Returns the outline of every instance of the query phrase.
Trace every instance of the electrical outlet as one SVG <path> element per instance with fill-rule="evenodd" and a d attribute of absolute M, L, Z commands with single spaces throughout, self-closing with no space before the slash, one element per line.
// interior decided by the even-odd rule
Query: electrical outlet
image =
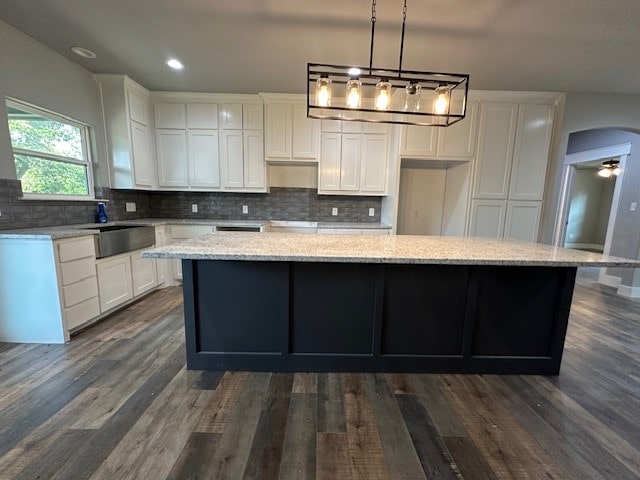
<path fill-rule="evenodd" d="M 243 205 L 242 208 L 242 213 L 244 214 L 248 214 L 248 207 L 247 205 Z"/>
<path fill-rule="evenodd" d="M 371 217 L 375 216 L 375 208 L 369 208 L 368 215 Z"/>
<path fill-rule="evenodd" d="M 198 205 L 196 204 L 192 204 L 192 213 L 197 213 L 198 211 Z"/>
<path fill-rule="evenodd" d="M 632 202 L 630 206 L 630 211 L 636 211 L 637 209 L 637 202 Z"/>
<path fill-rule="evenodd" d="M 125 204 L 126 212 L 136 212 L 136 203 L 134 202 L 126 202 Z"/>
<path fill-rule="evenodd" d="M 412 217 L 414 218 L 418 218 L 419 214 L 419 211 L 416 209 L 415 208 L 412 212 Z"/>
<path fill-rule="evenodd" d="M 338 214 L 338 209 L 337 207 L 333 207 L 332 210 L 332 216 L 337 216 Z"/>

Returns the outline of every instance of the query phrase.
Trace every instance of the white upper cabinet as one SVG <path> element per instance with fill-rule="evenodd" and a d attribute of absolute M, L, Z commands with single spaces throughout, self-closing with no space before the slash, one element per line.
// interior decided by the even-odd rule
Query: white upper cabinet
<path fill-rule="evenodd" d="M 319 164 L 319 191 L 340 191 L 341 155 L 341 135 L 337 133 L 323 133 L 321 136 L 321 158 Z"/>
<path fill-rule="evenodd" d="M 222 181 L 221 182 L 223 187 L 233 189 L 243 188 L 244 184 L 244 179 L 243 132 L 238 130 L 229 130 L 220 132 L 220 157 Z"/>
<path fill-rule="evenodd" d="M 140 189 L 151 189 L 155 187 L 155 149 L 153 137 L 153 129 L 149 127 L 152 118 L 150 94 L 144 88 L 123 75 L 101 74 L 95 76 L 99 83 L 104 118 L 109 168 L 112 188 Z"/>
<path fill-rule="evenodd" d="M 266 104 L 266 153 L 267 157 L 276 159 L 289 160 L 292 156 L 292 126 L 293 110 L 291 105 L 287 104 Z"/>
<path fill-rule="evenodd" d="M 244 187 L 248 189 L 265 189 L 266 173 L 264 154 L 264 140 L 262 131 L 247 130 L 243 132 L 244 137 L 243 146 L 244 172 Z"/>
<path fill-rule="evenodd" d="M 304 159 L 316 161 L 318 156 L 319 119 L 307 118 L 307 109 L 305 104 L 299 105 L 295 104 L 293 108 L 292 143 L 293 141 L 292 153 L 292 157 L 296 159 Z"/>
<path fill-rule="evenodd" d="M 154 113 L 155 127 L 158 129 L 186 129 L 186 107 L 184 103 L 154 103 Z"/>
<path fill-rule="evenodd" d="M 474 198 L 480 198 L 507 199 L 517 119 L 518 105 L 511 103 L 497 103 L 487 102 L 482 105 L 480 118 L 476 172 L 474 186 Z"/>
<path fill-rule="evenodd" d="M 309 162 L 316 162 L 318 158 L 318 140 L 320 128 L 320 120 L 309 118 L 306 115 L 305 95 L 293 95 L 260 93 L 265 101 L 265 152 L 267 161 L 300 163 Z"/>
<path fill-rule="evenodd" d="M 464 119 L 448 127 L 403 126 L 400 144 L 400 156 L 410 158 L 436 158 L 459 159 L 470 159 L 475 156 L 479 106 L 479 101 L 472 100 L 467 102 L 467 111 Z"/>
<path fill-rule="evenodd" d="M 362 140 L 361 135 L 353 134 L 342 134 L 341 147 L 342 151 L 341 156 L 340 183 L 340 191 L 358 191 L 360 187 L 360 172 L 361 150 Z"/>
<path fill-rule="evenodd" d="M 509 198 L 515 200 L 543 200 L 546 173 L 551 141 L 554 112 L 554 107 L 550 105 L 520 105 L 519 109 L 512 170 L 509 191 Z"/>
<path fill-rule="evenodd" d="M 364 134 L 362 137 L 362 165 L 361 180 L 360 184 L 362 192 L 383 193 L 386 191 L 387 177 L 387 167 L 389 151 L 389 146 L 388 136 L 384 135 Z"/>
<path fill-rule="evenodd" d="M 218 129 L 218 104 L 203 104 L 189 103 L 186 105 L 187 117 L 187 129 Z"/>
<path fill-rule="evenodd" d="M 264 130 L 263 109 L 263 104 L 243 104 L 242 109 L 243 113 L 242 128 L 246 130 Z"/>
<path fill-rule="evenodd" d="M 193 187 L 216 188 L 220 186 L 219 138 L 217 130 L 188 130 L 188 150 L 189 184 Z"/>
<path fill-rule="evenodd" d="M 243 112 L 243 108 L 242 104 L 223 104 L 220 110 L 220 128 L 230 130 L 241 130 L 243 127 L 243 120 L 242 116 Z"/>
<path fill-rule="evenodd" d="M 156 142 L 158 165 L 158 182 L 160 186 L 167 187 L 188 187 L 187 148 L 185 130 L 165 129 L 156 129 Z"/>

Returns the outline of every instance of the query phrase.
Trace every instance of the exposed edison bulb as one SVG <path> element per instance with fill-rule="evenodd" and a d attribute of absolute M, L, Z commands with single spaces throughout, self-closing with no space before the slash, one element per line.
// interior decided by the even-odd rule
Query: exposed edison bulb
<path fill-rule="evenodd" d="M 389 110 L 391 103 L 391 83 L 385 80 L 382 80 L 376 84 L 375 108 L 378 110 Z"/>
<path fill-rule="evenodd" d="M 602 168 L 596 173 L 600 176 L 604 178 L 607 178 L 611 176 L 612 174 L 612 173 L 611 169 L 604 167 L 606 168 Z"/>
<path fill-rule="evenodd" d="M 361 88 L 362 84 L 359 79 L 350 79 L 346 85 L 346 104 L 348 108 L 360 108 L 361 104 Z"/>
<path fill-rule="evenodd" d="M 419 111 L 420 107 L 421 87 L 420 83 L 409 83 L 405 88 L 405 100 L 404 111 Z"/>
<path fill-rule="evenodd" d="M 435 114 L 446 114 L 448 110 L 449 106 L 450 89 L 445 86 L 440 86 L 435 89 L 435 97 L 433 109 Z"/>
<path fill-rule="evenodd" d="M 611 173 L 616 176 L 617 176 L 621 173 L 621 169 L 619 167 L 615 167 L 612 171 Z"/>
<path fill-rule="evenodd" d="M 317 79 L 316 86 L 316 105 L 322 107 L 327 107 L 331 105 L 331 85 L 332 81 L 327 77 L 322 77 Z"/>

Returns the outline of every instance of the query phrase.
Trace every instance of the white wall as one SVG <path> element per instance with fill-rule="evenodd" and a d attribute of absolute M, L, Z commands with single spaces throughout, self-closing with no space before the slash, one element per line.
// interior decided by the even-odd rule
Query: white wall
<path fill-rule="evenodd" d="M 6 106 L 3 100 L 5 96 L 16 98 L 75 119 L 92 127 L 93 145 L 93 160 L 100 162 L 95 184 L 109 187 L 104 130 L 100 105 L 99 88 L 92 74 L 88 71 L 0 20 L 0 178 L 16 179 L 6 115 Z"/>

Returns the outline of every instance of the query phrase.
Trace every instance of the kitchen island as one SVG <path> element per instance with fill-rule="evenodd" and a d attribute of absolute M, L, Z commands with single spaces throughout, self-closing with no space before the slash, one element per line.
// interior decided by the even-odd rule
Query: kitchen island
<path fill-rule="evenodd" d="M 179 258 L 183 260 L 185 326 L 188 369 L 218 370 L 293 371 L 425 372 L 558 374 L 560 367 L 577 266 L 640 267 L 640 262 L 537 244 L 480 238 L 408 236 L 319 235 L 275 233 L 216 233 L 143 253 L 146 257 Z"/>

